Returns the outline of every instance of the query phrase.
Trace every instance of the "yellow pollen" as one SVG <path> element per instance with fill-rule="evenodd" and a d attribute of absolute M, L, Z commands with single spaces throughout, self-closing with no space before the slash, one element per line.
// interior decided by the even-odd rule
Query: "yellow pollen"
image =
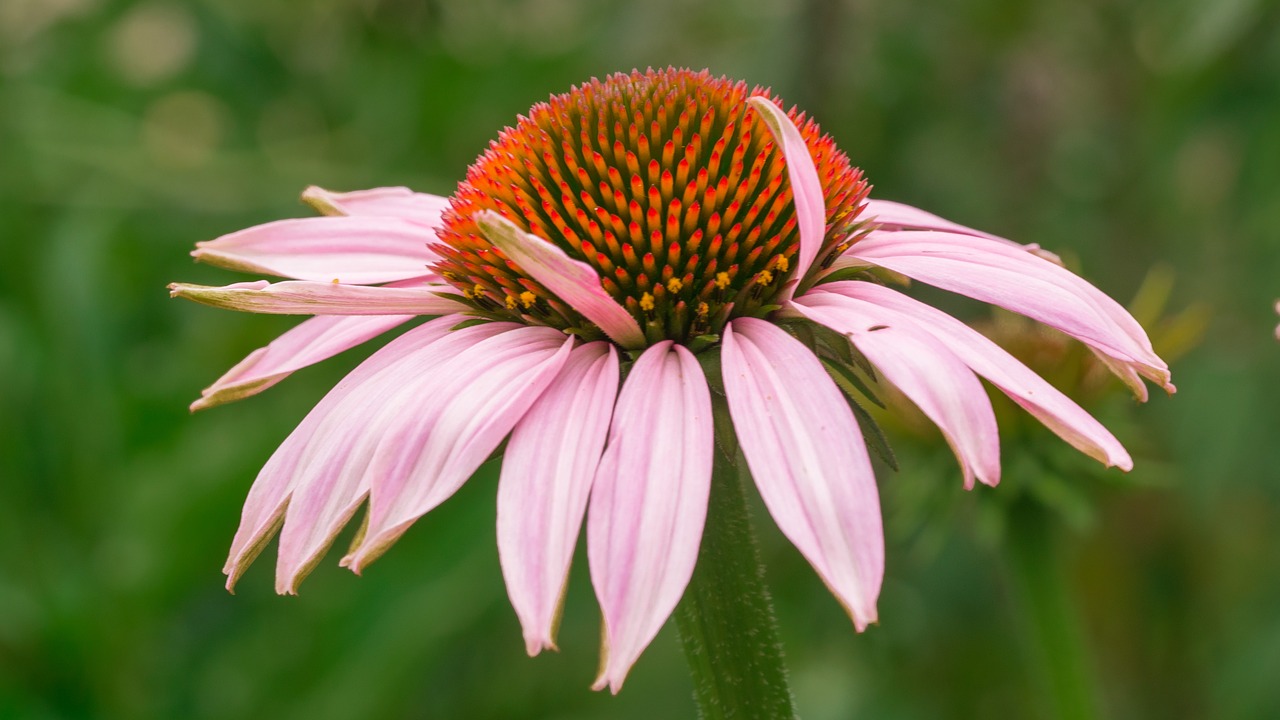
<path fill-rule="evenodd" d="M 783 273 L 787 272 L 789 268 L 789 263 L 788 259 L 784 256 L 777 256 L 776 266 L 775 266 L 778 272 Z"/>
<path fill-rule="evenodd" d="M 481 284 L 478 283 L 473 286 L 473 293 L 476 298 L 484 297 L 485 289 Z"/>
<path fill-rule="evenodd" d="M 509 310 L 515 310 L 518 304 L 518 303 L 515 297 L 508 294 L 505 298 L 505 304 Z"/>
<path fill-rule="evenodd" d="M 537 297 L 532 291 L 525 291 L 520 294 L 520 301 L 526 309 L 531 307 L 536 303 Z"/>
<path fill-rule="evenodd" d="M 728 273 L 723 271 L 716 274 L 715 283 L 717 288 L 722 290 L 728 287 L 730 283 L 730 277 Z"/>
<path fill-rule="evenodd" d="M 705 302 L 700 302 L 697 308 L 697 316 L 700 318 L 705 318 L 709 313 L 709 305 Z"/>
<path fill-rule="evenodd" d="M 646 291 L 642 296 L 639 302 L 639 307 L 646 312 L 654 310 L 655 306 L 654 297 Z"/>
<path fill-rule="evenodd" d="M 762 285 L 768 285 L 773 281 L 773 276 L 771 272 L 767 270 L 762 270 L 756 277 L 757 282 Z"/>
<path fill-rule="evenodd" d="M 340 282 L 339 278 L 333 278 L 331 282 L 336 285 L 336 284 L 340 284 Z"/>
<path fill-rule="evenodd" d="M 683 282 L 678 278 L 671 278 L 666 284 L 666 288 L 672 293 L 677 293 L 681 291 L 683 287 Z"/>
<path fill-rule="evenodd" d="M 463 290 L 463 296 L 468 299 L 475 299 L 475 294 L 471 289 L 467 288 Z"/>

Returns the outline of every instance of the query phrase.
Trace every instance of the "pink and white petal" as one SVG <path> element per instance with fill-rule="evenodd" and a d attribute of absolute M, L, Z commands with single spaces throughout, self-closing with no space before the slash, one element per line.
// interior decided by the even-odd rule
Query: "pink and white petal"
<path fill-rule="evenodd" d="M 1000 475 L 998 430 L 990 400 L 977 377 L 946 345 L 911 323 L 897 322 L 872 309 L 852 304 L 822 302 L 821 293 L 798 299 L 792 306 L 811 319 L 846 335 L 887 380 L 897 388 L 937 425 L 959 460 L 967 489 L 973 486 L 974 477 L 985 484 L 995 486 Z"/>
<path fill-rule="evenodd" d="M 637 349 L 644 346 L 645 339 L 635 318 L 603 289 L 599 275 L 587 264 L 570 258 L 565 252 L 547 240 L 523 231 L 508 219 L 493 211 L 484 210 L 477 213 L 475 219 L 486 238 L 505 255 L 531 277 L 597 326 L 607 335 L 624 348 Z"/>
<path fill-rule="evenodd" d="M 439 318 L 408 331 L 371 356 L 339 382 L 303 420 L 277 449 L 259 473 L 246 498 L 239 527 L 234 538 L 223 572 L 228 575 L 227 588 L 231 590 L 240 576 L 274 534 L 283 520 L 285 510 L 295 488 L 306 480 L 301 466 L 304 452 L 333 409 L 383 370 L 396 364 L 419 349 L 447 335 L 452 327 L 466 318 L 460 315 Z M 359 426 L 362 417 L 342 419 Z"/>
<path fill-rule="evenodd" d="M 273 386 L 298 370 L 322 361 L 369 340 L 412 319 L 414 315 L 386 315 L 382 316 L 324 316 L 308 319 L 278 337 L 266 346 L 255 350 L 201 393 L 202 397 L 189 406 L 193 412 L 255 395 Z"/>
<path fill-rule="evenodd" d="M 619 360 L 612 344 L 592 341 L 573 350 L 558 376 L 515 427 L 505 450 L 497 498 L 497 538 L 502 570 L 510 599 L 521 623 L 528 653 L 533 657 L 544 648 L 555 649 L 555 633 L 571 558 L 577 542 L 594 475 L 603 452 L 619 384 Z"/>
<path fill-rule="evenodd" d="M 632 665 L 658 632 L 682 596 L 696 564 L 709 498 L 714 441 L 710 395 L 706 380 L 694 356 L 684 347 L 665 341 L 649 347 L 634 364 L 626 380 L 615 409 L 607 447 L 596 474 L 588 513 L 588 559 L 594 587 L 604 618 L 603 659 L 593 690 L 607 687 L 617 693 Z"/>
<path fill-rule="evenodd" d="M 816 357 L 802 344 L 766 321 L 740 317 L 724 328 L 722 352 L 723 375 L 729 408 L 741 447 L 764 502 L 781 530 L 810 562 L 847 611 L 859 632 L 877 620 L 876 603 L 884 572 L 884 541 L 878 494 L 872 467 L 855 419 L 845 399 Z"/>
<path fill-rule="evenodd" d="M 486 460 L 552 382 L 569 356 L 574 339 L 549 327 L 520 327 L 467 347 L 398 393 L 392 405 L 404 405 L 403 420 L 383 430 L 368 471 L 371 478 L 369 520 L 364 540 L 342 562 L 358 574 L 404 532 L 417 519 L 452 495 Z"/>
<path fill-rule="evenodd" d="M 426 284 L 414 287 L 372 286 L 309 281 L 285 281 L 274 283 L 260 280 L 215 287 L 173 282 L 168 287 L 171 297 L 181 298 L 218 308 L 247 312 L 274 314 L 339 315 L 389 315 L 393 314 L 438 315 L 463 311 L 466 307 L 446 297 L 436 294 L 435 290 L 450 292 L 449 286 Z"/>
<path fill-rule="evenodd" d="M 919 281 L 1003 307 L 1049 325 L 1084 342 L 1088 346 L 1173 392 L 1167 365 L 1155 353 L 1144 330 L 1122 306 L 1078 276 L 1039 257 L 993 240 L 954 233 L 905 231 L 893 233 L 875 233 L 854 245 L 848 254 L 860 261 L 881 266 Z"/>
<path fill-rule="evenodd" d="M 759 113 L 775 139 L 785 159 L 795 207 L 799 231 L 800 245 L 793 278 L 783 290 L 780 302 L 789 300 L 800 280 L 804 278 L 823 245 L 826 228 L 825 200 L 818 172 L 802 135 L 784 111 L 771 100 L 760 96 L 749 98 L 748 103 Z"/>
<path fill-rule="evenodd" d="M 519 326 L 507 323 L 488 323 L 451 332 L 419 346 L 362 382 L 360 387 L 327 407 L 299 451 L 301 456 L 297 472 L 304 479 L 296 485 L 281 534 L 276 584 L 279 593 L 293 593 L 367 496 L 374 474 L 375 456 L 386 437 L 428 411 L 424 398 L 434 397 L 424 392 L 434 375 L 446 372 L 451 359 L 494 337 L 515 331 Z"/>
<path fill-rule="evenodd" d="M 304 280 L 353 284 L 376 284 L 428 275 L 427 265 L 437 258 L 426 246 L 436 239 L 434 231 L 419 223 L 400 218 L 372 216 L 356 217 L 339 216 L 281 220 L 251 227 L 210 241 L 200 242 L 192 254 L 197 260 L 232 269 Z"/>
<path fill-rule="evenodd" d="M 1132 468 L 1132 460 L 1120 442 L 1100 423 L 1075 403 L 987 337 L 946 313 L 889 288 L 866 282 L 849 281 L 826 284 L 805 298 L 803 302 L 835 301 L 823 295 L 834 295 L 858 303 L 869 313 L 874 306 L 894 319 L 904 318 L 940 340 L 976 373 L 988 380 L 1049 428 L 1077 449 L 1109 466 L 1116 466 L 1127 471 Z"/>
<path fill-rule="evenodd" d="M 404 218 L 435 228 L 440 226 L 442 213 L 449 208 L 450 198 L 412 191 L 405 187 L 385 187 L 346 192 L 333 192 L 317 186 L 309 186 L 302 194 L 302 199 L 322 214 L 333 216 L 383 216 Z"/>

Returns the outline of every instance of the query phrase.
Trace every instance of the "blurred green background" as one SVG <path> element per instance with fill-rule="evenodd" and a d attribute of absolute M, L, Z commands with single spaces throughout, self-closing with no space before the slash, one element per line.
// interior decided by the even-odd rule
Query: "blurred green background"
<path fill-rule="evenodd" d="M 495 476 L 490 467 L 416 527 L 362 579 L 337 568 L 335 552 L 292 599 L 274 596 L 267 557 L 228 595 L 219 570 L 255 471 L 311 406 L 367 349 L 302 372 L 263 396 L 189 417 L 185 405 L 230 365 L 292 324 L 288 318 L 240 315 L 167 300 L 166 282 L 230 283 L 238 276 L 189 262 L 191 244 L 258 222 L 305 214 L 295 197 L 310 182 L 341 190 L 399 183 L 446 196 L 490 138 L 533 103 L 592 76 L 644 66 L 688 65 L 766 85 L 810 111 L 875 184 L 875 196 L 917 204 L 953 219 L 1062 252 L 1099 287 L 1127 303 L 1157 265 L 1148 300 L 1173 278 L 1156 349 L 1175 354 L 1204 319 L 1203 341 L 1172 364 L 1178 395 L 1138 406 L 1113 382 L 1080 386 L 1080 354 L 1031 349 L 1054 380 L 1072 385 L 1136 456 L 1135 472 L 1102 471 L 1012 412 L 1003 417 L 1005 485 L 963 493 L 958 471 L 935 432 L 889 422 L 903 470 L 879 472 L 889 541 L 880 625 L 859 636 L 810 569 L 763 515 L 757 518 L 800 711 L 805 718 L 1280 718 L 1280 348 L 1272 335 L 1280 278 L 1280 3 L 1268 0 L 1043 1 L 665 0 L 628 4 L 582 0 L 406 0 L 234 1 L 0 0 L 0 718 L 692 718 L 691 685 L 670 626 L 639 661 L 620 696 L 591 692 L 599 619 L 580 551 L 568 599 L 559 652 L 528 660 L 498 572 L 494 535 Z M 992 316 L 981 308 L 950 306 L 980 322 Z"/>

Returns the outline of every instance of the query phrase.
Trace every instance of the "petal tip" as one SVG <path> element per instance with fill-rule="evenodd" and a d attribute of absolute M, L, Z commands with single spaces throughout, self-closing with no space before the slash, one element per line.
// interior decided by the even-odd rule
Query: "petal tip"
<path fill-rule="evenodd" d="M 544 650 L 555 652 L 559 652 L 559 648 L 551 637 L 539 634 L 529 634 L 525 636 L 526 651 L 529 657 L 535 657 Z"/>

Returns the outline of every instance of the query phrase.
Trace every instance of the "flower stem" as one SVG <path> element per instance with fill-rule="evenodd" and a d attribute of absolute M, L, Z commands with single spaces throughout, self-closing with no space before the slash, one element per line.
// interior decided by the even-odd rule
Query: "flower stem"
<path fill-rule="evenodd" d="M 724 398 L 713 393 L 717 443 L 707 520 L 696 569 L 675 615 L 680 638 L 694 679 L 695 697 L 702 720 L 795 718 L 795 714 L 772 606 L 765 583 L 743 489 L 743 467 Z"/>
<path fill-rule="evenodd" d="M 1010 570 L 1020 601 L 1043 683 L 1048 691 L 1046 704 L 1055 720 L 1081 720 L 1098 717 L 1099 708 L 1088 655 L 1079 619 L 1072 603 L 1068 585 L 1062 574 L 1061 550 L 1057 541 L 1057 527 L 1052 516 L 1038 502 L 1024 501 L 1015 506 L 1012 516 L 1009 550 Z"/>

